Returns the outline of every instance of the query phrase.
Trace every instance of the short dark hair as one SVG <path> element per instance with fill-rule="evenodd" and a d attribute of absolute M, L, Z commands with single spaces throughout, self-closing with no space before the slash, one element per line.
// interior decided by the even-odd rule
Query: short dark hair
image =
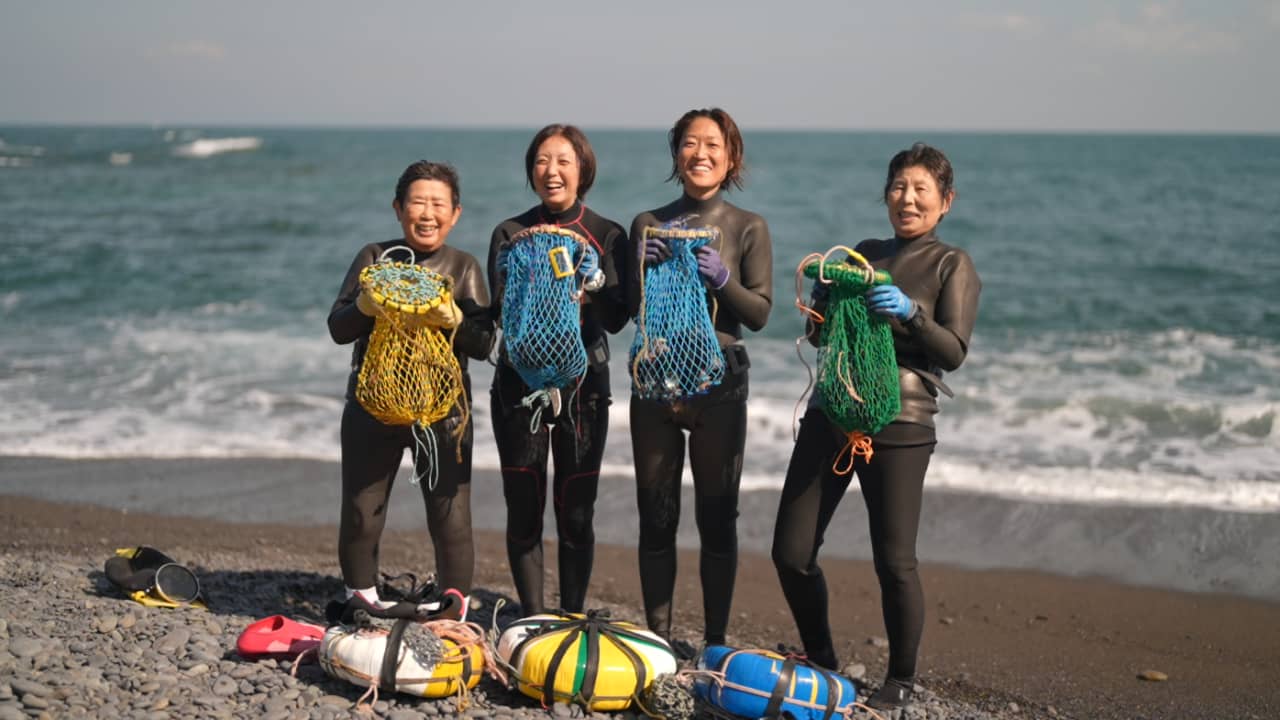
<path fill-rule="evenodd" d="M 690 124 L 699 117 L 709 118 L 719 126 L 725 139 L 727 152 L 731 166 L 721 184 L 721 189 L 727 189 L 731 184 L 739 189 L 743 188 L 742 177 L 745 171 L 744 162 L 744 143 L 737 125 L 730 115 L 719 107 L 707 109 L 694 109 L 685 113 L 669 131 L 668 138 L 672 159 L 672 169 L 667 181 L 675 180 L 679 177 L 678 156 L 680 144 Z"/>
<path fill-rule="evenodd" d="M 937 185 L 941 197 L 946 198 L 952 193 L 954 184 L 953 168 L 949 160 L 942 151 L 922 142 L 916 142 L 908 149 L 899 152 L 890 160 L 882 200 L 887 202 L 889 192 L 895 177 L 906 168 L 918 166 L 922 167 L 930 173 Z"/>
<path fill-rule="evenodd" d="M 420 160 L 406 167 L 397 182 L 395 193 L 395 201 L 397 205 L 402 205 L 410 186 L 414 182 L 420 180 L 432 180 L 444 182 L 450 187 L 453 207 L 457 208 L 460 203 L 460 187 L 457 171 L 449 164 Z"/>
<path fill-rule="evenodd" d="M 562 136 L 571 144 L 578 159 L 579 167 L 579 182 L 577 192 L 578 199 L 584 199 L 594 182 L 596 170 L 596 158 L 591 145 L 585 134 L 577 126 L 562 124 L 551 124 L 544 127 L 536 133 L 526 152 L 525 160 L 526 178 L 531 187 L 533 183 L 533 171 L 538 149 L 547 139 L 556 136 Z"/>

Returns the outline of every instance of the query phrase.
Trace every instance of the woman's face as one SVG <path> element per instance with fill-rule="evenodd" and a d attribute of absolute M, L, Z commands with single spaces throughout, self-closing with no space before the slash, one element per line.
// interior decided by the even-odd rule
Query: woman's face
<path fill-rule="evenodd" d="M 936 180 L 930 171 L 922 166 L 907 166 L 894 177 L 885 199 L 891 224 L 896 236 L 906 239 L 913 239 L 924 235 L 933 230 L 950 207 L 954 191 L 944 197 L 940 193 Z"/>
<path fill-rule="evenodd" d="M 535 191 L 546 207 L 553 211 L 563 211 L 572 206 L 577 199 L 579 185 L 580 169 L 579 160 L 572 144 L 563 135 L 553 135 L 542 142 L 536 152 L 532 174 L 532 180 Z"/>
<path fill-rule="evenodd" d="M 677 154 L 677 164 L 681 181 L 687 194 L 697 199 L 705 199 L 715 194 L 720 188 L 731 169 L 723 132 L 715 121 L 707 117 L 697 117 L 688 126 L 683 135 Z"/>
<path fill-rule="evenodd" d="M 453 207 L 452 187 L 446 182 L 438 180 L 419 179 L 410 184 L 403 201 L 393 202 L 393 208 L 404 232 L 404 238 L 413 249 L 432 253 L 445 244 L 448 235 L 460 217 L 461 206 Z"/>

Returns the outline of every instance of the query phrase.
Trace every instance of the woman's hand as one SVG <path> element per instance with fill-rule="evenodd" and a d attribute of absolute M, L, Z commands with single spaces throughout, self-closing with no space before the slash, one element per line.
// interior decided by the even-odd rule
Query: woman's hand
<path fill-rule="evenodd" d="M 373 300 L 368 293 L 362 290 L 357 296 L 355 303 L 359 311 L 363 314 L 370 317 L 377 317 L 380 313 L 379 307 Z"/>
<path fill-rule="evenodd" d="M 916 311 L 916 304 L 902 290 L 895 285 L 881 285 L 872 288 L 864 294 L 869 309 L 880 315 L 897 319 L 901 322 L 907 322 Z"/>
<path fill-rule="evenodd" d="M 652 264 L 661 262 L 666 260 L 671 257 L 671 252 L 665 240 L 656 236 L 646 236 L 640 246 L 640 254 L 646 264 Z"/>
<path fill-rule="evenodd" d="M 578 275 L 584 279 L 584 288 L 588 291 L 594 291 L 603 286 L 605 279 L 604 275 L 599 266 L 599 257 L 593 248 L 587 247 L 577 270 Z"/>
<path fill-rule="evenodd" d="M 704 277 L 712 288 L 718 290 L 726 285 L 730 276 L 730 272 L 723 262 L 717 250 L 706 245 L 696 248 L 697 261 L 700 274 Z"/>

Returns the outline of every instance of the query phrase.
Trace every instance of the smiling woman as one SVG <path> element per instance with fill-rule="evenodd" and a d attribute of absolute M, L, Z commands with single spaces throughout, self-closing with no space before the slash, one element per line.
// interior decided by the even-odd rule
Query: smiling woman
<path fill-rule="evenodd" d="M 889 644 L 888 678 L 867 703 L 883 710 L 910 703 L 915 685 L 917 653 L 924 628 L 924 598 L 917 566 L 916 544 L 921 515 L 924 478 L 937 440 L 934 424 L 939 392 L 951 395 L 940 376 L 959 367 L 966 357 L 977 314 L 981 283 L 967 252 L 941 242 L 934 232 L 954 200 L 952 165 L 938 149 L 919 143 L 895 155 L 889 164 L 883 196 L 895 237 L 861 241 L 854 250 L 875 270 L 887 272 L 893 283 L 876 285 L 852 300 L 890 323 L 898 376 L 899 412 L 891 422 L 871 436 L 876 451 L 853 456 L 852 470 L 856 473 L 867 510 L 874 564 L 881 590 L 884 621 Z M 851 480 L 848 466 L 838 462 L 845 439 L 828 414 L 832 409 L 817 392 L 803 419 L 787 471 L 775 526 L 772 557 L 809 661 L 831 670 L 840 667 L 829 623 L 827 585 L 816 558 L 827 528 Z M 809 327 L 813 338 L 818 324 L 836 322 L 828 314 L 827 286 L 816 283 L 809 305 L 816 319 Z"/>
<path fill-rule="evenodd" d="M 421 484 L 429 531 L 435 551 L 435 570 L 441 587 L 469 593 L 474 567 L 470 505 L 472 429 L 469 412 L 470 384 L 466 358 L 487 358 L 494 337 L 488 296 L 479 262 L 472 255 L 447 245 L 447 238 L 462 214 L 458 176 L 450 165 L 421 161 L 408 166 L 397 182 L 392 208 L 403 232 L 401 238 L 364 245 L 354 258 L 327 319 L 332 339 L 339 344 L 354 343 L 351 374 L 341 423 L 342 495 L 338 553 L 347 595 L 345 602 L 380 618 L 418 611 L 381 600 L 377 591 L 379 539 L 386 521 L 387 506 L 395 476 L 405 449 L 413 448 L 416 475 L 434 479 Z M 363 406 L 357 387 L 369 358 L 371 338 L 392 322 L 398 336 L 415 337 L 424 332 L 434 343 L 451 344 L 460 369 L 465 402 L 455 405 L 445 417 L 426 426 L 387 424 Z M 445 278 L 450 292 L 427 312 L 413 315 L 413 320 L 397 320 L 361 286 L 361 273 L 384 258 L 403 259 Z M 420 372 L 425 356 L 410 342 L 401 357 L 389 359 L 395 371 L 411 377 Z"/>
<path fill-rule="evenodd" d="M 506 334 L 491 391 L 491 415 L 501 463 L 507 511 L 506 540 L 509 560 L 523 613 L 530 616 L 546 609 L 543 589 L 542 520 L 547 498 L 547 465 L 549 456 L 555 460 L 553 485 L 559 544 L 559 608 L 575 613 L 583 610 L 593 565 L 594 547 L 593 513 L 608 424 L 610 397 L 607 334 L 617 333 L 628 320 L 619 278 L 626 272 L 626 237 L 622 227 L 587 208 L 583 201 L 595 180 L 596 156 L 585 134 L 573 125 L 551 124 L 536 132 L 525 154 L 525 176 L 542 202 L 495 227 L 491 241 L 488 266 L 495 318 L 500 318 L 505 332 L 514 325 L 538 325 L 545 334 L 555 324 L 532 314 L 540 311 L 549 316 L 571 317 L 567 331 L 549 333 L 523 346 L 514 332 Z M 525 380 L 529 347 L 540 357 L 563 355 L 567 349 L 587 358 L 585 371 L 568 383 L 549 381 L 554 387 L 533 387 Z M 563 300 L 536 307 L 536 297 L 548 284 L 571 280 L 580 286 L 576 302 Z M 569 243 L 554 248 L 534 250 L 533 234 L 573 238 Z M 558 279 L 550 281 L 549 265 Z M 556 251 L 570 262 L 558 261 Z"/>
<path fill-rule="evenodd" d="M 640 520 L 639 561 L 644 604 L 649 629 L 670 640 L 681 478 L 687 441 L 696 497 L 705 617 L 703 637 L 707 644 L 725 643 L 737 566 L 737 502 L 745 448 L 749 362 L 742 340 L 743 326 L 755 332 L 764 328 L 771 308 L 772 244 L 765 219 L 724 201 L 722 191 L 742 184 L 744 146 L 738 127 L 726 111 L 715 108 L 691 110 L 678 119 L 667 136 L 673 165 L 668 179 L 681 182 L 682 196 L 666 206 L 638 214 L 631 227 L 633 271 L 628 275 L 628 305 L 637 325 L 637 341 L 633 348 L 633 368 L 656 364 L 674 373 L 665 383 L 670 393 L 654 393 L 634 370 L 630 423 Z M 659 334 L 658 328 L 706 328 L 707 342 L 691 342 L 686 332 Z M 694 303 L 674 307 L 671 296 L 690 297 L 674 287 L 694 288 Z M 697 314 L 701 323 L 663 323 L 674 314 Z M 692 395 L 683 394 L 688 385 L 675 376 L 702 378 Z M 646 282 L 674 282 L 673 287 L 646 287 Z M 677 350 L 709 346 L 712 353 Z"/>

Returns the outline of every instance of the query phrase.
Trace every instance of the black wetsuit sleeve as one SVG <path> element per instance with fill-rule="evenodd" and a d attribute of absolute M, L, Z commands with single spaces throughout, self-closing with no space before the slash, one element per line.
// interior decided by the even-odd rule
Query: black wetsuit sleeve
<path fill-rule="evenodd" d="M 497 270 L 497 258 L 500 248 L 509 240 L 510 234 L 506 231 L 504 223 L 495 227 L 491 237 L 486 264 L 489 286 L 492 291 L 490 305 L 492 319 L 494 323 L 499 323 L 502 306 L 502 300 L 505 289 L 505 280 Z"/>
<path fill-rule="evenodd" d="M 643 282 L 642 244 L 644 240 L 644 227 L 656 223 L 647 212 L 638 216 L 633 220 L 630 233 L 627 237 L 627 242 L 623 243 L 626 249 L 623 253 L 627 258 L 628 267 L 625 273 L 625 293 L 628 315 L 632 318 L 638 317 L 641 305 Z"/>
<path fill-rule="evenodd" d="M 743 325 L 753 331 L 759 331 L 765 326 L 771 310 L 773 265 L 771 240 L 767 224 L 762 218 L 754 217 L 744 229 L 742 240 L 742 251 L 738 278 L 732 272 L 726 285 L 717 292 L 721 302 L 736 315 Z"/>
<path fill-rule="evenodd" d="M 629 246 L 627 236 L 623 229 L 615 223 L 610 223 L 610 231 L 601 239 L 601 266 L 605 276 L 605 284 L 599 291 L 586 293 L 584 304 L 588 312 L 592 312 L 602 328 L 610 334 L 616 334 L 625 326 L 630 316 L 629 307 L 625 290 L 626 285 L 625 278 L 629 265 L 627 261 Z"/>
<path fill-rule="evenodd" d="M 946 371 L 953 371 L 961 365 L 967 354 L 967 349 L 977 316 L 981 283 L 971 259 L 963 250 L 954 249 L 945 258 L 940 269 L 942 276 L 941 288 L 932 315 L 922 311 L 904 326 L 915 344 L 927 355 L 934 365 Z"/>
<path fill-rule="evenodd" d="M 494 340 L 494 323 L 489 304 L 489 298 L 484 279 L 484 275 L 477 260 L 466 254 L 463 266 L 455 279 L 454 292 L 454 299 L 464 316 L 457 330 L 454 340 L 455 349 L 469 357 L 479 360 L 487 358 L 491 351 Z"/>
<path fill-rule="evenodd" d="M 373 263 L 376 256 L 376 247 L 368 244 L 358 252 L 345 276 L 339 292 L 328 316 L 328 326 L 331 337 L 337 344 L 348 344 L 371 333 L 374 325 L 374 319 L 361 313 L 356 305 L 356 299 L 360 292 L 359 279 L 360 272 L 367 266 Z"/>

